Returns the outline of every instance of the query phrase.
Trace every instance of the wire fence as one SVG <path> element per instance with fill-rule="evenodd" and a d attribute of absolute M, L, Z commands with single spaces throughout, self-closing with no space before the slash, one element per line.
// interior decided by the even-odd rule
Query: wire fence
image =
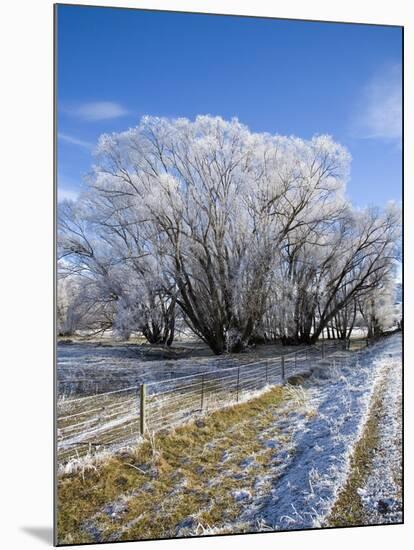
<path fill-rule="evenodd" d="M 207 412 L 248 399 L 253 395 L 267 387 L 283 384 L 295 375 L 309 371 L 321 361 L 344 348 L 344 342 L 328 341 L 319 346 L 314 346 L 274 358 L 268 358 L 233 367 L 204 372 L 197 374 L 132 386 L 109 392 L 73 399 L 59 399 L 57 405 L 57 446 L 59 463 L 63 463 L 86 454 L 107 449 L 115 450 L 125 446 L 134 444 L 147 430 L 156 432 L 162 429 L 174 427 Z"/>

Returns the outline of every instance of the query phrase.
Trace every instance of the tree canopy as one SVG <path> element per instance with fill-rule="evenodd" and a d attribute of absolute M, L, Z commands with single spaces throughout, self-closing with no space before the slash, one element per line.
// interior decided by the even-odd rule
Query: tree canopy
<path fill-rule="evenodd" d="M 345 337 L 351 321 L 362 308 L 380 296 L 389 296 L 392 285 L 400 236 L 400 210 L 392 203 L 383 211 L 374 208 L 362 210 L 354 209 L 344 194 L 351 161 L 349 153 L 329 136 L 315 136 L 310 140 L 252 132 L 236 119 L 226 121 L 219 117 L 199 116 L 193 121 L 145 116 L 139 125 L 124 132 L 101 136 L 95 152 L 95 163 L 87 179 L 87 189 L 76 202 L 66 201 L 60 204 L 58 215 L 58 246 L 61 278 L 71 278 L 75 303 L 91 303 L 91 309 L 80 316 L 93 328 L 110 326 L 126 336 L 132 331 L 139 330 L 152 342 L 172 343 L 176 315 L 216 353 L 242 350 L 252 340 L 278 338 L 290 343 L 315 341 L 326 327 L 335 322 L 339 336 Z"/>

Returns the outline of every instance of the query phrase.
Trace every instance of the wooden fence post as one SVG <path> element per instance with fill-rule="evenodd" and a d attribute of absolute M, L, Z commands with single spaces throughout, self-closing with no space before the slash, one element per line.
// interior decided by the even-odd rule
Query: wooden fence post
<path fill-rule="evenodd" d="M 240 372 L 240 366 L 238 367 L 237 376 L 236 394 L 236 401 L 238 404 L 239 398 L 239 390 Z"/>
<path fill-rule="evenodd" d="M 281 359 L 282 373 L 282 384 L 285 384 L 285 359 L 283 355 L 282 355 Z"/>
<path fill-rule="evenodd" d="M 204 375 L 202 375 L 201 380 L 201 410 L 203 410 L 204 406 Z"/>
<path fill-rule="evenodd" d="M 140 434 L 143 436 L 145 432 L 146 426 L 145 404 L 146 398 L 146 386 L 143 382 L 140 387 Z"/>

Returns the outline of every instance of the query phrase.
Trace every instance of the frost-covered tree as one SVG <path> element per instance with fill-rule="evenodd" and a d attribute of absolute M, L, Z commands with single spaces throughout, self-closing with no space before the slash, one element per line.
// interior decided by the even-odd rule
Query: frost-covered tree
<path fill-rule="evenodd" d="M 63 275 L 76 276 L 78 282 L 85 290 L 80 294 L 85 303 L 93 299 L 94 303 L 104 311 L 104 315 L 88 316 L 83 320 L 83 327 L 94 331 L 112 329 L 124 338 L 128 338 L 132 331 L 140 331 L 149 342 L 171 344 L 174 337 L 175 306 L 173 298 L 165 293 L 159 280 L 159 268 L 157 262 L 145 248 L 137 233 L 133 233 L 132 226 L 127 229 L 121 227 L 115 213 L 95 200 L 98 199 L 85 195 L 76 204 L 71 201 L 64 201 L 60 206 L 58 214 L 58 250 L 59 258 L 64 261 L 60 270 Z"/>
<path fill-rule="evenodd" d="M 112 304 L 103 298 L 102 294 L 94 279 L 90 278 L 86 279 L 75 274 L 67 273 L 67 266 L 60 265 L 57 289 L 57 331 L 59 336 L 71 336 L 77 333 L 99 333 L 111 327 L 114 314 Z"/>
<path fill-rule="evenodd" d="M 348 308 L 369 288 L 374 288 L 388 271 L 398 233 L 397 213 L 354 212 L 343 196 L 351 159 L 346 150 L 327 136 L 317 136 L 308 141 L 296 138 L 253 133 L 236 119 L 226 121 L 219 117 L 200 116 L 193 120 L 144 117 L 138 126 L 127 131 L 101 137 L 96 152 L 96 161 L 88 180 L 89 188 L 76 205 L 67 203 L 59 215 L 62 220 L 59 238 L 62 254 L 76 273 L 92 277 L 106 298 L 115 302 L 113 325 L 126 333 L 139 327 L 150 341 L 170 339 L 173 332 L 176 307 L 191 330 L 209 345 L 214 352 L 240 351 L 254 338 L 281 338 L 286 342 L 313 341 Z"/>
<path fill-rule="evenodd" d="M 366 327 L 368 338 L 380 336 L 383 332 L 397 326 L 399 321 L 399 310 L 395 306 L 395 282 L 392 277 L 384 277 L 383 282 L 370 292 L 367 292 L 358 302 L 358 307 L 363 321 L 362 325 Z"/>
<path fill-rule="evenodd" d="M 316 340 L 324 329 L 341 311 L 355 300 L 381 287 L 384 281 L 394 277 L 395 269 L 394 259 L 401 232 L 400 210 L 394 204 L 390 204 L 382 214 L 377 208 L 350 212 L 349 217 L 342 222 L 338 233 L 332 245 L 332 253 L 331 258 L 325 266 L 325 277 L 322 294 L 318 306 L 318 319 L 312 337 L 312 341 Z"/>
<path fill-rule="evenodd" d="M 59 336 L 72 336 L 80 326 L 80 314 L 77 310 L 76 305 L 78 301 L 77 298 L 79 294 L 79 285 L 75 282 L 73 278 L 67 277 L 58 279 L 57 284 L 57 296 L 58 296 L 56 312 L 57 332 Z"/>
<path fill-rule="evenodd" d="M 217 353 L 243 349 L 264 315 L 274 267 L 286 236 L 302 227 L 317 226 L 330 220 L 343 208 L 343 179 L 347 173 L 349 157 L 344 149 L 325 136 L 315 138 L 308 142 L 299 139 L 252 133 L 235 119 L 228 122 L 218 117 L 200 116 L 194 121 L 183 119 L 173 120 L 144 117 L 139 126 L 124 133 L 101 137 L 97 152 L 97 163 L 90 181 L 91 189 L 125 217 L 123 227 L 136 222 L 145 233 L 146 239 L 160 265 L 164 280 L 175 297 L 189 326 Z"/>

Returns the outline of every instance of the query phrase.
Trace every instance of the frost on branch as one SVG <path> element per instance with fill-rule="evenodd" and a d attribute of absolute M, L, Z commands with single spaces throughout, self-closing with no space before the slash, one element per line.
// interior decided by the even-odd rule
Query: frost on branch
<path fill-rule="evenodd" d="M 88 189 L 75 204 L 63 203 L 59 218 L 59 248 L 62 258 L 76 276 L 89 281 L 106 309 L 107 323 L 125 336 L 138 329 L 152 342 L 172 343 L 176 315 L 217 354 L 227 351 L 241 351 L 252 341 L 278 338 L 287 343 L 315 341 L 324 329 L 334 326 L 338 336 L 345 338 L 364 302 L 389 280 L 392 285 L 395 252 L 399 237 L 399 212 L 395 205 L 384 213 L 376 211 L 355 211 L 345 198 L 345 185 L 349 176 L 350 154 L 328 136 L 317 136 L 308 141 L 299 138 L 253 133 L 236 119 L 229 120 L 205 115 L 193 120 L 144 117 L 136 128 L 100 137 Z"/>

